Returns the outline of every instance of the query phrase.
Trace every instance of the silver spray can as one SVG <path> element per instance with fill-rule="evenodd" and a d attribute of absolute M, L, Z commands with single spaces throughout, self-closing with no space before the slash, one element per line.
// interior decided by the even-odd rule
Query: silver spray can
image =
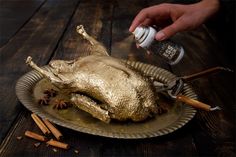
<path fill-rule="evenodd" d="M 154 54 L 159 55 L 168 63 L 172 65 L 174 65 L 176 64 L 183 58 L 184 54 L 184 50 L 182 46 L 173 42 L 174 41 L 169 40 L 159 41 L 155 40 L 155 36 L 157 32 L 154 28 L 149 26 L 150 27 L 138 26 L 133 33 L 136 41 L 139 46 L 149 51 Z"/>

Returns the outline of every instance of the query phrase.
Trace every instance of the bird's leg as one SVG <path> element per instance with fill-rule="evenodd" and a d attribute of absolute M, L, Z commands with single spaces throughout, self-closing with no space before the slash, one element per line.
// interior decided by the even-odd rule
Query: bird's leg
<path fill-rule="evenodd" d="M 104 122 L 109 123 L 110 121 L 111 120 L 109 114 L 108 116 L 108 111 L 101 108 L 100 107 L 97 103 L 90 98 L 79 94 L 72 94 L 71 98 L 71 102 L 77 107 L 82 110 L 85 111 L 90 114 L 94 117 Z"/>

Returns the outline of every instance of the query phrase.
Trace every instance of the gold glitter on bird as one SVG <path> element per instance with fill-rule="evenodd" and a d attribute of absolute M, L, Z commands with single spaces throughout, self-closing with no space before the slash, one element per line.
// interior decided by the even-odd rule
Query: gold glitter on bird
<path fill-rule="evenodd" d="M 30 56 L 27 58 L 26 63 L 31 67 L 41 73 L 45 78 L 49 79 L 52 84 L 61 91 L 64 91 L 67 95 L 71 104 L 76 107 L 90 114 L 94 117 L 104 122 L 108 123 L 113 119 L 120 121 L 125 121 L 130 120 L 136 122 L 143 121 L 150 117 L 157 115 L 160 110 L 155 93 L 154 87 L 151 81 L 144 76 L 141 71 L 137 71 L 122 60 L 109 56 L 105 47 L 91 36 L 87 34 L 82 25 L 77 26 L 77 31 L 90 45 L 89 49 L 91 52 L 89 56 L 82 57 L 72 60 L 52 60 L 49 64 L 49 70 L 44 70 L 35 64 Z M 67 103 L 63 101 L 59 101 L 56 107 L 62 109 Z"/>

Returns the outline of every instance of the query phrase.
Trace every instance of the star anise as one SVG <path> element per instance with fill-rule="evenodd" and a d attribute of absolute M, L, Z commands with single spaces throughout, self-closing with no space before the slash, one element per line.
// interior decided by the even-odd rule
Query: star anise
<path fill-rule="evenodd" d="M 160 105 L 157 110 L 157 114 L 160 115 L 168 112 L 168 108 L 162 104 L 163 105 L 158 104 Z"/>
<path fill-rule="evenodd" d="M 63 109 L 67 109 L 67 108 L 72 106 L 73 105 L 69 102 L 61 99 L 56 99 L 54 102 L 53 110 L 54 109 L 58 109 L 59 110 Z"/>
<path fill-rule="evenodd" d="M 42 93 L 46 94 L 49 98 L 51 97 L 55 97 L 58 93 L 56 90 L 52 89 L 47 89 Z"/>
<path fill-rule="evenodd" d="M 48 96 L 44 96 L 44 97 L 38 100 L 38 104 L 43 105 L 49 105 L 49 102 L 50 100 Z"/>

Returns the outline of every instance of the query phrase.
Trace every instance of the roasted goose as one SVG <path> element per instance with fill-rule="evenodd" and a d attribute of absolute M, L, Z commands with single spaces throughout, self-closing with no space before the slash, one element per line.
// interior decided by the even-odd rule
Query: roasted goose
<path fill-rule="evenodd" d="M 49 79 L 53 85 L 64 91 L 70 96 L 70 102 L 80 109 L 89 113 L 94 117 L 106 122 L 110 122 L 111 119 L 115 119 L 121 121 L 129 120 L 136 121 L 142 121 L 157 113 L 158 108 L 154 94 L 154 89 L 152 83 L 138 71 L 136 71 L 122 61 L 118 59 L 109 56 L 104 46 L 87 34 L 82 26 L 77 26 L 77 32 L 82 35 L 82 37 L 90 42 L 93 55 L 91 55 L 73 60 L 66 61 L 64 60 L 52 60 L 49 64 L 49 70 L 44 70 L 35 64 L 30 56 L 27 59 L 26 63 Z"/>

